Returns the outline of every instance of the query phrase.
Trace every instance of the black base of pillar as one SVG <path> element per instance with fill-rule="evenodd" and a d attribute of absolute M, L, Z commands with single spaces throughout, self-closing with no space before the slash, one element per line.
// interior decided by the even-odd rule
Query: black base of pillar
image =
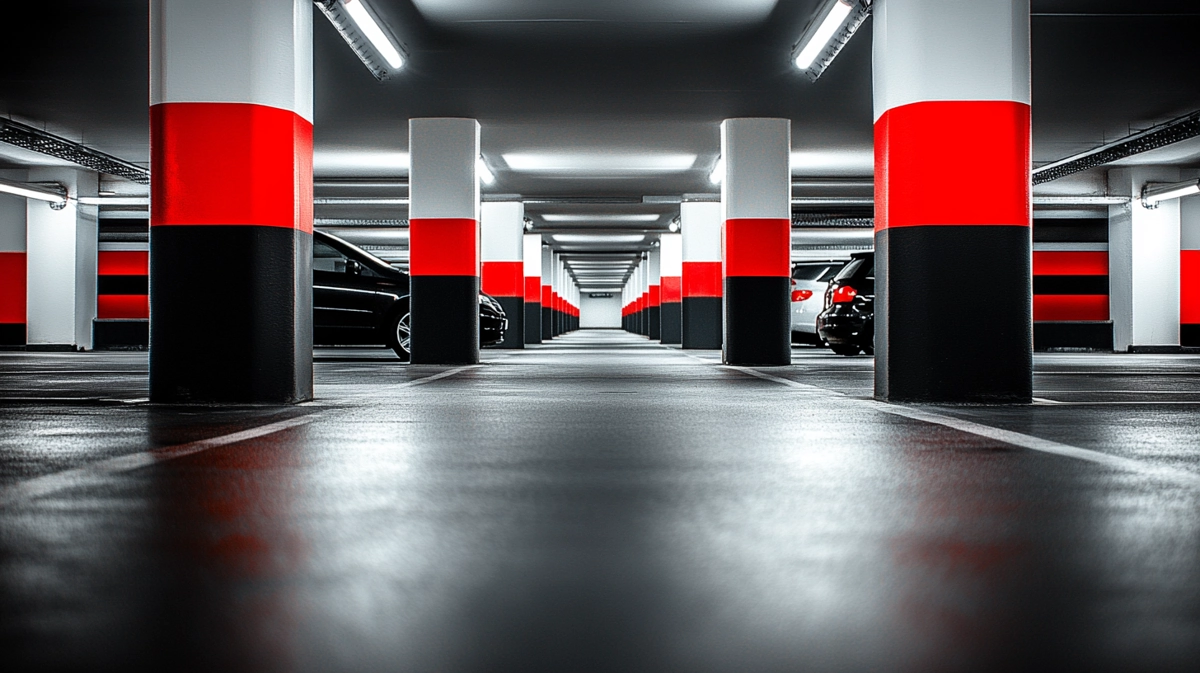
<path fill-rule="evenodd" d="M 410 280 L 411 340 L 411 363 L 416 364 L 435 364 L 448 365 L 475 364 L 479 362 L 479 297 L 480 281 L 477 276 L 412 276 Z"/>
<path fill-rule="evenodd" d="M 496 348 L 511 349 L 520 349 L 524 347 L 524 318 L 525 310 L 523 297 L 494 297 L 505 312 L 508 323 L 504 336 L 501 342 L 495 346 Z"/>
<path fill-rule="evenodd" d="M 648 323 L 647 328 L 647 334 L 651 340 L 659 340 L 661 337 L 661 307 L 652 307 L 647 310 Z"/>
<path fill-rule="evenodd" d="M 540 303 L 524 303 L 524 336 L 526 344 L 537 344 L 542 342 L 542 326 L 541 317 L 542 313 Z"/>
<path fill-rule="evenodd" d="M 313 387 L 312 350 L 312 234 L 282 227 L 225 225 L 221 226 L 155 226 L 150 231 L 150 399 L 159 403 L 295 403 L 311 399 Z"/>
<path fill-rule="evenodd" d="M 22 323 L 6 323 L 0 325 L 0 346 L 22 346 L 26 344 L 26 324 Z"/>
<path fill-rule="evenodd" d="M 1028 403 L 1032 396 L 1031 235 L 1027 226 L 950 226 L 894 227 L 876 234 L 875 396 L 882 400 L 941 403 Z"/>
<path fill-rule="evenodd" d="M 1194 347 L 1200 346 L 1200 324 L 1181 324 L 1180 328 L 1181 346 Z"/>
<path fill-rule="evenodd" d="M 127 320 L 108 319 L 93 321 L 93 349 L 98 350 L 140 350 L 149 347 L 149 327 L 148 320 Z"/>
<path fill-rule="evenodd" d="M 541 312 L 542 318 L 541 322 L 542 328 L 542 337 L 543 341 L 552 339 L 554 335 L 553 310 L 543 305 Z"/>
<path fill-rule="evenodd" d="M 723 337 L 722 320 L 722 297 L 685 297 L 681 302 L 682 318 L 682 332 L 681 339 L 682 347 L 686 349 L 721 349 Z"/>
<path fill-rule="evenodd" d="M 725 279 L 724 351 L 723 360 L 728 365 L 786 365 L 791 363 L 790 277 L 729 277 Z"/>
<path fill-rule="evenodd" d="M 681 304 L 677 302 L 662 303 L 660 310 L 660 341 L 664 344 L 680 344 L 682 340 Z"/>

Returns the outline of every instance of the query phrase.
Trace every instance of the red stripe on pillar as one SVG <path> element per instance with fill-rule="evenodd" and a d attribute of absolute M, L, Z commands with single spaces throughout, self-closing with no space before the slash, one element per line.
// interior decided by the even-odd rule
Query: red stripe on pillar
<path fill-rule="evenodd" d="M 484 293 L 497 297 L 523 297 L 524 292 L 523 283 L 523 262 L 515 262 L 485 261 L 482 265 L 482 288 Z"/>
<path fill-rule="evenodd" d="M 478 256 L 479 246 L 479 232 L 476 220 L 467 218 L 419 218 L 410 220 L 409 226 L 410 250 L 410 276 L 477 276 L 479 272 Z"/>
<path fill-rule="evenodd" d="M 661 289 L 659 285 L 651 285 L 649 289 L 648 302 L 649 307 L 661 307 Z"/>
<path fill-rule="evenodd" d="M 1033 295 L 1033 321 L 1103 321 L 1109 319 L 1109 295 Z"/>
<path fill-rule="evenodd" d="M 7 324 L 26 324 L 27 266 L 27 256 L 25 252 L 0 252 L 0 323 Z"/>
<path fill-rule="evenodd" d="M 1200 324 L 1200 250 L 1182 250 L 1180 264 L 1180 319 L 1182 324 Z"/>
<path fill-rule="evenodd" d="M 540 303 L 541 299 L 540 282 L 540 277 L 526 277 L 524 280 L 524 300 L 528 303 Z"/>
<path fill-rule="evenodd" d="M 790 277 L 791 223 L 789 218 L 734 218 L 726 221 L 724 233 L 724 272 L 726 277 Z"/>
<path fill-rule="evenodd" d="M 1032 261 L 1033 275 L 1108 275 L 1108 253 L 1101 251 L 1034 251 Z"/>
<path fill-rule="evenodd" d="M 682 265 L 682 297 L 719 297 L 723 296 L 722 269 L 721 262 L 689 262 L 685 261 Z"/>
<path fill-rule="evenodd" d="M 1031 226 L 1031 180 L 1030 105 L 1013 101 L 927 101 L 896 107 L 884 113 L 874 125 L 876 231 L 891 227 L 941 225 L 1006 225 Z"/>
<path fill-rule="evenodd" d="M 292 111 L 247 103 L 162 103 L 150 108 L 151 135 L 152 191 L 151 225 L 236 225 L 269 226 L 312 231 L 313 213 L 312 149 L 312 124 Z"/>
<path fill-rule="evenodd" d="M 98 275 L 102 276 L 115 275 L 148 275 L 148 251 L 99 251 L 98 256 Z"/>
<path fill-rule="evenodd" d="M 97 300 L 97 319 L 145 319 L 149 317 L 148 295 L 98 295 Z"/>
<path fill-rule="evenodd" d="M 682 297 L 682 281 L 681 277 L 663 276 L 661 279 L 661 301 L 664 303 L 677 303 L 681 301 Z"/>
<path fill-rule="evenodd" d="M 543 284 L 541 294 L 541 302 L 544 307 L 549 308 L 553 308 L 552 303 L 552 291 L 551 286 Z"/>

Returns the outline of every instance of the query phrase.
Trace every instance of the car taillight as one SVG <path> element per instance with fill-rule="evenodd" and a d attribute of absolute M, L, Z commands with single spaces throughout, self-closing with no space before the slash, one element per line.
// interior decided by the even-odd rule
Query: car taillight
<path fill-rule="evenodd" d="M 835 304 L 844 303 L 851 303 L 856 297 L 858 293 L 852 286 L 839 286 L 832 292 L 831 302 Z"/>
<path fill-rule="evenodd" d="M 802 289 L 800 290 L 793 290 L 791 294 L 791 302 L 803 301 L 809 299 L 813 294 L 811 290 Z"/>

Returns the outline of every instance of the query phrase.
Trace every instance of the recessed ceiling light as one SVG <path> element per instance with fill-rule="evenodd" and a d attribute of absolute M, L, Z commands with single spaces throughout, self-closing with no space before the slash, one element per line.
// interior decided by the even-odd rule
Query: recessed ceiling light
<path fill-rule="evenodd" d="M 609 234 L 555 234 L 551 237 L 556 241 L 562 243 L 632 243 L 644 241 L 644 235 L 636 234 L 623 235 L 619 234 L 615 235 Z"/>
<path fill-rule="evenodd" d="M 626 173 L 680 172 L 692 169 L 697 157 L 695 154 L 671 153 L 648 154 L 644 153 L 527 153 L 502 154 L 504 160 L 512 170 L 526 172 L 554 172 L 581 175 L 617 175 Z"/>
<path fill-rule="evenodd" d="M 545 221 L 552 222 L 653 222 L 658 220 L 661 216 L 657 214 L 595 214 L 591 215 L 585 214 L 546 214 L 542 216 Z"/>

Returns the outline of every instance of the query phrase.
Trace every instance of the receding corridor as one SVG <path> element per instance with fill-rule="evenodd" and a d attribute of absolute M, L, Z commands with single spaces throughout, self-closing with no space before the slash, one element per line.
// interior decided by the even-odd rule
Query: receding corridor
<path fill-rule="evenodd" d="M 1194 419 L 1200 400 L 1200 357 L 1047 355 L 1036 360 L 1036 405 L 1024 407 L 907 407 L 870 401 L 871 359 L 796 347 L 793 366 L 753 370 L 721 366 L 716 351 L 678 351 L 620 331 L 583 330 L 521 351 L 484 351 L 484 365 L 463 368 L 399 366 L 389 351 L 329 349 L 317 353 L 317 402 L 291 407 L 171 407 L 145 403 L 145 353 L 0 354 L 0 645 L 9 669 L 411 671 L 1192 670 L 1200 655 L 1200 431 Z"/>

